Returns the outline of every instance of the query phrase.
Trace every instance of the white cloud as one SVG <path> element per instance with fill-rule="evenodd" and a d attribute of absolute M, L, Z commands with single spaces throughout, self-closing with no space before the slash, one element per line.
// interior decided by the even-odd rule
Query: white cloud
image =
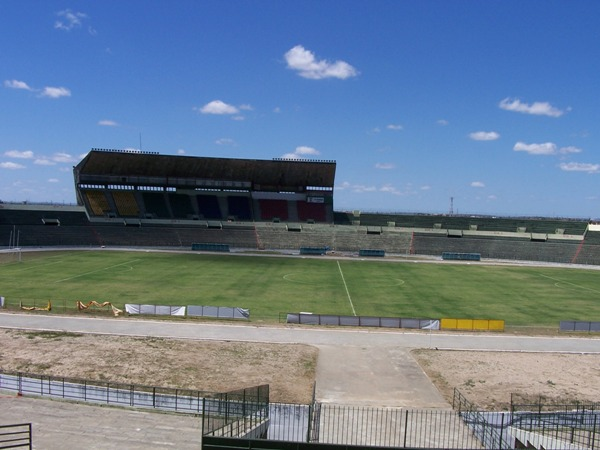
<path fill-rule="evenodd" d="M 518 99 L 505 98 L 499 103 L 499 107 L 504 110 L 518 112 L 535 115 L 543 115 L 553 117 L 559 117 L 563 115 L 564 111 L 552 106 L 549 102 L 534 102 L 533 104 L 529 104 L 522 102 Z"/>
<path fill-rule="evenodd" d="M 235 145 L 235 141 L 233 139 L 229 138 L 221 138 L 214 142 L 218 145 L 226 146 L 229 145 Z"/>
<path fill-rule="evenodd" d="M 319 155 L 320 153 L 319 151 L 311 147 L 305 146 L 300 146 L 295 149 L 295 153 L 301 155 Z"/>
<path fill-rule="evenodd" d="M 54 98 L 67 97 L 71 97 L 71 91 L 64 87 L 44 87 L 39 95 L 42 97 Z"/>
<path fill-rule="evenodd" d="M 562 147 L 559 149 L 559 153 L 563 154 L 580 153 L 583 151 L 579 148 L 572 146 L 568 146 L 566 147 Z"/>
<path fill-rule="evenodd" d="M 4 82 L 4 86 L 8 88 L 15 89 L 19 89 L 31 91 L 34 90 L 29 86 L 25 82 L 13 79 L 14 80 L 5 80 Z"/>
<path fill-rule="evenodd" d="M 445 126 L 449 125 L 449 122 L 447 120 L 443 119 L 438 119 L 436 123 L 441 126 Z"/>
<path fill-rule="evenodd" d="M 3 162 L 1 163 L 0 164 L 0 168 L 4 169 L 13 170 L 24 169 L 25 167 L 23 165 L 11 162 Z"/>
<path fill-rule="evenodd" d="M 403 130 L 403 126 L 399 124 L 390 124 L 386 126 L 387 129 L 396 131 L 401 130 Z"/>
<path fill-rule="evenodd" d="M 56 162 L 54 162 L 50 160 L 45 158 L 40 158 L 42 159 L 36 159 L 33 164 L 45 166 L 49 166 L 56 165 Z"/>
<path fill-rule="evenodd" d="M 202 114 L 225 115 L 235 114 L 239 113 L 239 109 L 220 100 L 215 100 L 208 103 L 199 109 Z"/>
<path fill-rule="evenodd" d="M 99 126 L 117 127 L 120 125 L 115 121 L 107 119 L 103 119 L 105 120 L 100 120 L 98 123 Z"/>
<path fill-rule="evenodd" d="M 480 188 L 484 188 L 485 186 L 485 184 L 483 182 L 479 181 L 472 181 L 470 185 L 471 187 Z"/>
<path fill-rule="evenodd" d="M 600 173 L 600 164 L 580 163 L 571 162 L 569 163 L 561 163 L 559 166 L 561 170 L 566 171 L 571 171 L 591 173 Z"/>
<path fill-rule="evenodd" d="M 33 152 L 28 150 L 27 151 L 9 150 L 4 153 L 4 155 L 10 158 L 25 159 L 32 159 L 34 156 Z"/>
<path fill-rule="evenodd" d="M 48 179 L 48 182 L 51 183 L 58 183 L 59 181 L 60 180 L 55 178 L 52 178 Z"/>
<path fill-rule="evenodd" d="M 275 107 L 273 110 L 274 113 L 278 114 L 282 112 L 281 108 L 279 107 Z"/>
<path fill-rule="evenodd" d="M 357 76 L 359 72 L 352 66 L 344 61 L 340 61 L 330 62 L 326 60 L 317 60 L 313 52 L 306 49 L 302 45 L 297 45 L 286 52 L 284 56 L 289 68 L 298 72 L 301 77 L 318 80 L 320 79 L 331 78 L 345 79 Z"/>
<path fill-rule="evenodd" d="M 55 21 L 54 28 L 66 31 L 70 31 L 74 28 L 78 28 L 81 27 L 83 19 L 87 18 L 87 14 L 79 12 L 75 12 L 69 9 L 67 9 L 57 13 L 58 19 Z"/>
<path fill-rule="evenodd" d="M 376 192 L 377 190 L 378 189 L 374 186 L 370 186 L 355 184 L 357 185 L 352 185 L 347 187 L 355 193 Z"/>
<path fill-rule="evenodd" d="M 70 163 L 77 162 L 77 160 L 71 155 L 67 153 L 61 152 L 54 154 L 51 159 L 52 161 L 60 163 Z"/>
<path fill-rule="evenodd" d="M 473 132 L 469 134 L 469 136 L 472 140 L 481 141 L 491 141 L 496 140 L 500 138 L 500 134 L 494 131 L 489 132 L 483 131 L 476 131 L 478 132 Z"/>
<path fill-rule="evenodd" d="M 389 193 L 395 195 L 402 195 L 404 194 L 395 187 L 390 184 L 386 184 L 379 189 L 380 192 Z"/>
<path fill-rule="evenodd" d="M 517 142 L 513 148 L 514 151 L 523 151 L 528 153 L 532 155 L 549 155 L 556 154 L 557 148 L 555 144 L 550 142 L 543 143 L 539 143 L 528 144 L 521 142 Z"/>
<path fill-rule="evenodd" d="M 253 111 L 254 108 L 251 105 L 247 104 L 243 104 L 239 106 L 239 109 L 242 110 Z"/>
<path fill-rule="evenodd" d="M 283 159 L 299 159 L 303 158 L 307 156 L 316 156 L 320 154 L 320 152 L 312 147 L 304 146 L 299 146 L 291 153 L 287 153 L 282 156 Z"/>
<path fill-rule="evenodd" d="M 385 170 L 395 169 L 395 165 L 392 163 L 376 163 L 375 166 L 375 168 Z"/>
<path fill-rule="evenodd" d="M 62 87 L 52 87 L 48 86 L 41 89 L 32 88 L 25 82 L 12 79 L 14 80 L 5 80 L 3 84 L 6 88 L 25 90 L 30 91 L 34 91 L 39 93 L 39 97 L 57 98 L 64 97 L 71 97 L 71 92 L 68 88 Z"/>
<path fill-rule="evenodd" d="M 178 149 L 177 152 L 178 155 L 185 155 L 186 153 L 187 152 L 183 149 Z"/>

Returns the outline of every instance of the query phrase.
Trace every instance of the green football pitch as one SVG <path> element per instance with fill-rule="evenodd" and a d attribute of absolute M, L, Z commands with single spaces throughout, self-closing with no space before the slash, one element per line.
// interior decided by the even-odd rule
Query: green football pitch
<path fill-rule="evenodd" d="M 560 320 L 600 321 L 600 271 L 579 268 L 443 263 L 436 264 L 410 260 L 395 261 L 375 259 L 337 259 L 329 256 L 313 258 L 272 256 L 99 250 L 95 251 L 71 251 L 23 252 L 21 262 L 8 261 L 0 265 L 0 292 L 9 307 L 44 305 L 51 299 L 55 311 L 75 311 L 76 301 L 109 301 L 121 310 L 126 303 L 185 306 L 194 305 L 239 307 L 250 309 L 251 321 L 275 322 L 284 313 L 301 311 L 324 314 L 395 317 L 501 319 L 509 326 L 557 327 Z"/>

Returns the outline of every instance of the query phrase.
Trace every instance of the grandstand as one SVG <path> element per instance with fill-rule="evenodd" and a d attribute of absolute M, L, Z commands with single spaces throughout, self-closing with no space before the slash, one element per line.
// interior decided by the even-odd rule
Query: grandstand
<path fill-rule="evenodd" d="M 13 237 L 17 235 L 20 247 L 64 246 L 108 246 L 190 248 L 195 243 L 224 244 L 236 249 L 298 251 L 302 248 L 326 248 L 330 251 L 358 254 L 367 249 L 387 255 L 423 255 L 439 257 L 445 252 L 476 253 L 487 259 L 542 261 L 559 263 L 600 264 L 600 226 L 586 220 L 419 214 L 380 214 L 355 211 L 334 211 L 333 197 L 336 163 L 332 161 L 227 159 L 161 155 L 149 153 L 94 149 L 73 169 L 78 206 L 11 204 L 0 204 L 0 247 L 16 246 Z"/>
<path fill-rule="evenodd" d="M 74 169 L 75 184 L 78 203 L 84 207 L 92 223 L 109 219 L 188 220 L 210 220 L 231 221 L 286 220 L 320 223 L 333 223 L 333 190 L 336 164 L 332 161 L 278 160 L 267 161 L 244 159 L 204 158 L 180 156 L 168 156 L 150 153 L 99 150 L 93 149 Z"/>

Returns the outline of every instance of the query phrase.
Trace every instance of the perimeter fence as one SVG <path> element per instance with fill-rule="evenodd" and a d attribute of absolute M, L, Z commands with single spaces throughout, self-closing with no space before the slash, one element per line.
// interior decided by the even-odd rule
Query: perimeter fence
<path fill-rule="evenodd" d="M 19 448 L 27 448 L 32 449 L 32 427 L 31 423 L 21 423 L 23 424 L 0 425 L 0 449 Z"/>
<path fill-rule="evenodd" d="M 195 414 L 207 413 L 222 414 L 221 408 L 224 404 L 222 398 L 228 394 L 196 390 L 149 386 L 61 377 L 25 373 L 0 371 L 0 390 L 12 391 L 22 395 L 38 396 L 93 403 L 140 408 L 147 408 L 166 411 Z M 235 407 L 230 405 L 230 409 Z"/>

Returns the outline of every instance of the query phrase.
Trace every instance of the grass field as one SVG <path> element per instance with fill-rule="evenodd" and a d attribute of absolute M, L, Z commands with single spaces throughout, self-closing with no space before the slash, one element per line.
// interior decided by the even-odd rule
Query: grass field
<path fill-rule="evenodd" d="M 307 311 L 324 314 L 400 317 L 437 318 L 445 317 L 464 318 L 501 319 L 509 326 L 530 326 L 557 327 L 560 320 L 600 321 L 600 275 L 599 271 L 571 268 L 442 263 L 438 264 L 374 260 L 292 257 L 149 252 L 141 251 L 105 251 L 39 252 L 22 254 L 22 262 L 0 263 L 0 292 L 9 307 L 24 305 L 44 305 L 48 300 L 75 310 L 75 301 L 109 301 L 121 309 L 125 303 L 172 305 L 195 305 L 240 307 L 250 309 L 251 321 L 277 321 L 281 313 Z"/>

